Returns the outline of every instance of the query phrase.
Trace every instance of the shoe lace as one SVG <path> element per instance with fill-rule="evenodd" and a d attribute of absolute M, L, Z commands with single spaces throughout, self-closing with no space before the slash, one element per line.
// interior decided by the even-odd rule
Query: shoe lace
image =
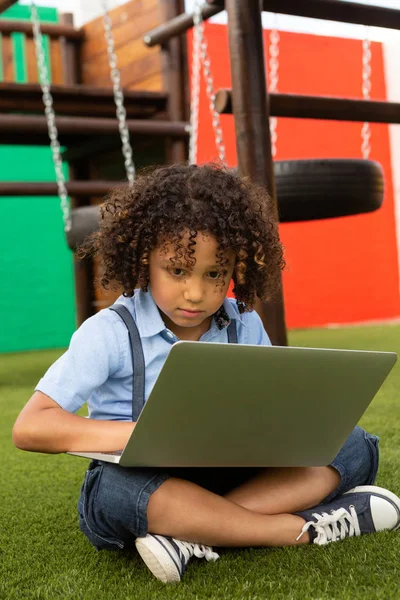
<path fill-rule="evenodd" d="M 358 536 L 361 534 L 357 514 L 353 505 L 349 505 L 349 511 L 343 508 L 336 510 L 332 510 L 330 514 L 324 512 L 320 514 L 316 513 L 311 513 L 317 522 L 309 521 L 304 525 L 300 534 L 297 538 L 298 541 L 308 529 L 313 526 L 317 534 L 312 543 L 319 545 L 325 545 L 331 542 L 344 539 L 346 537 Z"/>
<path fill-rule="evenodd" d="M 175 539 L 175 542 L 178 546 L 184 558 L 186 564 L 192 556 L 194 552 L 194 544 L 193 544 L 189 542 L 178 540 Z"/>
<path fill-rule="evenodd" d="M 186 562 L 194 555 L 198 558 L 204 558 L 208 561 L 215 561 L 220 557 L 217 553 L 213 551 L 211 547 L 207 546 L 179 540 L 175 540 L 181 550 Z"/>
<path fill-rule="evenodd" d="M 214 552 L 210 546 L 207 546 L 198 544 L 194 544 L 194 555 L 198 558 L 203 558 L 203 557 L 208 561 L 216 561 L 219 557 L 218 553 Z"/>

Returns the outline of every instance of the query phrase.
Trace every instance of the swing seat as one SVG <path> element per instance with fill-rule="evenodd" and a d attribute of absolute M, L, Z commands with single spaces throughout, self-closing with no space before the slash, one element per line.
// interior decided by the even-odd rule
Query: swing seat
<path fill-rule="evenodd" d="M 280 222 L 285 223 L 334 218 L 373 212 L 381 207 L 384 194 L 384 183 L 382 169 L 378 162 L 356 159 L 316 159 L 312 160 L 295 160 L 275 161 L 274 166 Z M 75 250 L 89 234 L 98 229 L 100 216 L 99 206 L 84 206 L 71 211 L 71 227 L 66 235 L 69 248 Z"/>
<path fill-rule="evenodd" d="M 274 168 L 280 222 L 295 222 L 334 218 L 373 212 L 382 206 L 384 194 L 384 180 L 381 165 L 375 161 L 356 159 L 315 159 L 311 160 L 293 160 L 275 161 Z"/>
<path fill-rule="evenodd" d="M 66 238 L 69 249 L 76 250 L 81 245 L 87 236 L 95 231 L 99 228 L 100 218 L 100 207 L 97 205 L 90 205 L 73 209 L 71 212 L 71 224 L 70 228 L 66 233 Z"/>

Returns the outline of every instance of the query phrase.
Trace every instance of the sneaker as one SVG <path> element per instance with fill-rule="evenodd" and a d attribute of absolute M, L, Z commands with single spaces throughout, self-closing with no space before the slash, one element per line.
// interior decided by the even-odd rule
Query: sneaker
<path fill-rule="evenodd" d="M 211 547 L 178 540 L 171 537 L 158 535 L 149 534 L 144 537 L 136 539 L 135 545 L 142 559 L 155 577 L 165 583 L 179 582 L 184 571 L 190 559 L 193 555 L 199 558 L 206 558 L 207 561 L 216 561 L 220 556 L 213 551 Z"/>
<path fill-rule="evenodd" d="M 374 486 L 358 486 L 341 495 L 329 504 L 321 505 L 312 509 L 295 513 L 307 521 L 297 539 L 309 530 L 310 542 L 319 545 L 324 545 L 349 537 L 386 530 L 395 530 L 400 528 L 400 499 L 393 493 L 385 489 Z"/>

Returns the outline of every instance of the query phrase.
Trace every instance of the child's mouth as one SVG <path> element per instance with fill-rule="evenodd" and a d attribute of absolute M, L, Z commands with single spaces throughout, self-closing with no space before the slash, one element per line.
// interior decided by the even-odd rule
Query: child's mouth
<path fill-rule="evenodd" d="M 205 311 L 195 311 L 183 309 L 178 309 L 181 314 L 186 317 L 192 318 L 197 317 L 203 313 Z"/>

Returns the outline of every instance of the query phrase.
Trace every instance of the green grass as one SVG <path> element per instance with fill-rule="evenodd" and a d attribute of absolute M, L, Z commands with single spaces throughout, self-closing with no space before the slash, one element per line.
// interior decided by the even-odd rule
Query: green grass
<path fill-rule="evenodd" d="M 31 394 L 33 387 L 46 369 L 60 354 L 57 350 L 0 356 L 0 447 L 2 458 L 0 462 L 0 598 L 8 600 L 44 599 L 109 600 L 173 599 L 177 600 L 222 598 L 243 600 L 286 599 L 345 599 L 400 598 L 400 533 L 383 533 L 333 544 L 324 548 L 309 546 L 300 548 L 231 550 L 221 552 L 221 559 L 214 564 L 193 559 L 180 585 L 165 586 L 153 578 L 135 552 L 96 552 L 79 530 L 77 524 L 76 504 L 86 464 L 85 460 L 62 455 L 54 456 L 20 452 L 11 443 L 11 427 L 18 413 Z M 397 366 L 363 418 L 361 425 L 381 436 L 381 467 L 377 484 L 400 494 L 400 403 L 398 397 L 400 386 L 400 366 Z M 400 351 L 400 328 L 395 326 L 291 332 L 290 339 L 292 345 L 388 350 Z M 314 426 L 324 427 L 330 424 L 314 424 L 310 414 L 310 436 Z"/>

